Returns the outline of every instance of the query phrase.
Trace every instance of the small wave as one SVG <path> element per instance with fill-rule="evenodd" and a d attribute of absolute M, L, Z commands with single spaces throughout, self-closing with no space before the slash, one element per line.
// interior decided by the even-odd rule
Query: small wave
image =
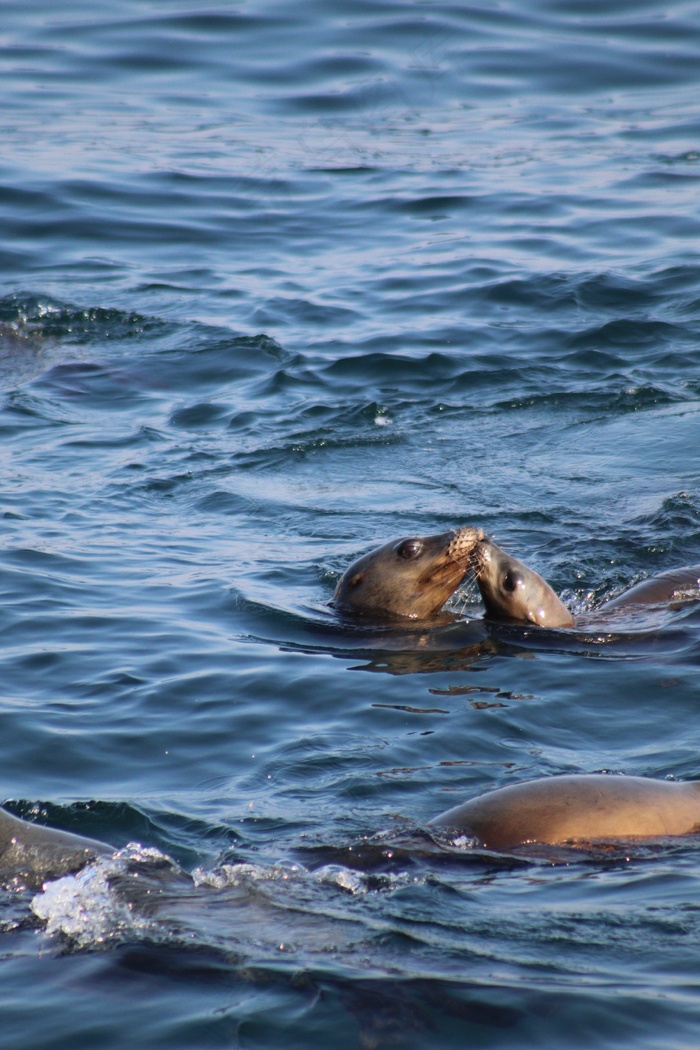
<path fill-rule="evenodd" d="M 148 875 L 149 869 L 159 870 L 172 864 L 168 857 L 155 848 L 145 848 L 137 844 L 130 844 L 110 857 L 100 858 L 77 873 L 45 884 L 43 891 L 33 898 L 30 906 L 35 916 L 45 923 L 46 932 L 50 935 L 62 934 L 78 947 L 110 946 L 133 938 L 157 935 L 159 927 L 156 922 L 134 906 L 133 902 L 122 897 L 115 889 L 115 880 L 121 876 Z"/>
<path fill-rule="evenodd" d="M 295 864 L 284 865 L 278 864 L 268 866 L 246 862 L 241 862 L 236 864 L 224 863 L 213 869 L 197 868 L 192 872 L 193 883 L 197 887 L 204 886 L 219 890 L 224 888 L 246 884 L 286 881 L 297 878 L 304 874 L 305 870 L 301 865 Z"/>
<path fill-rule="evenodd" d="M 192 873 L 194 884 L 199 887 L 204 886 L 219 890 L 234 886 L 286 882 L 333 887 L 351 895 L 357 896 L 380 890 L 391 890 L 399 888 L 410 882 L 423 881 L 423 877 L 410 876 L 408 872 L 378 873 L 357 871 L 337 863 L 329 863 L 310 871 L 300 864 L 277 864 L 269 866 L 242 862 L 234 864 L 222 864 L 211 870 L 199 868 Z"/>

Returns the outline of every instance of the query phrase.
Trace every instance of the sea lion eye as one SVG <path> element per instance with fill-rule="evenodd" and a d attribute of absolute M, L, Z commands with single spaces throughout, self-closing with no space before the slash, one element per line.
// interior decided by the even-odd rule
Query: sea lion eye
<path fill-rule="evenodd" d="M 503 578 L 503 588 L 507 591 L 511 593 L 515 591 L 521 581 L 518 572 L 508 571 Z"/>
<path fill-rule="evenodd" d="M 421 541 L 415 537 L 401 542 L 396 549 L 398 555 L 403 558 L 408 559 L 412 559 L 417 557 L 422 553 L 423 545 Z"/>

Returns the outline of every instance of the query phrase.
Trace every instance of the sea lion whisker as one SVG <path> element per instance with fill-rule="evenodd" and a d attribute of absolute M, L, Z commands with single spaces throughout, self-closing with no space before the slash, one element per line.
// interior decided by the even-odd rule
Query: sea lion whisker
<path fill-rule="evenodd" d="M 463 581 L 462 585 L 455 593 L 455 604 L 458 614 L 462 615 L 468 605 L 473 603 L 475 598 L 475 593 L 477 585 L 476 580 L 473 575 L 473 566 L 468 575 Z"/>

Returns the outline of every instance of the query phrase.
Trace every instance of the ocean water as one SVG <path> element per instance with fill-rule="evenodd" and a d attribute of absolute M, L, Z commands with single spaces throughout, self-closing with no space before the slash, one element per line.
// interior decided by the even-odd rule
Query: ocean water
<path fill-rule="evenodd" d="M 688 1048 L 700 1043 L 700 852 L 697 839 L 574 853 L 506 856 L 434 842 L 424 827 L 433 815 L 478 793 L 532 777 L 592 771 L 700 779 L 700 611 L 696 604 L 602 633 L 488 630 L 472 584 L 454 598 L 455 626 L 421 633 L 344 625 L 326 604 L 349 561 L 386 540 L 475 523 L 546 576 L 577 612 L 586 612 L 641 578 L 700 559 L 700 13 L 694 2 L 518 0 L 469 5 L 413 0 L 193 3 L 189 0 L 115 0 L 110 5 L 3 2 L 0 23 L 0 624 L 0 800 L 19 816 L 104 840 L 118 852 L 71 878 L 0 894 L 0 1012 L 3 1048 L 464 1048 Z"/>

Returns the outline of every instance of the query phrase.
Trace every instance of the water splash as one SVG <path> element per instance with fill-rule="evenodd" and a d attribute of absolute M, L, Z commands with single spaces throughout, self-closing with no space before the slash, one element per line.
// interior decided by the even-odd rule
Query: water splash
<path fill-rule="evenodd" d="M 158 850 L 130 844 L 110 857 L 100 858 L 77 873 L 45 884 L 42 891 L 33 897 L 30 906 L 34 914 L 46 924 L 46 932 L 50 935 L 62 935 L 81 948 L 113 945 L 126 939 L 154 934 L 158 928 L 156 922 L 141 911 L 134 902 L 120 893 L 115 883 L 122 876 L 137 878 L 139 874 L 170 863 L 168 858 Z"/>

